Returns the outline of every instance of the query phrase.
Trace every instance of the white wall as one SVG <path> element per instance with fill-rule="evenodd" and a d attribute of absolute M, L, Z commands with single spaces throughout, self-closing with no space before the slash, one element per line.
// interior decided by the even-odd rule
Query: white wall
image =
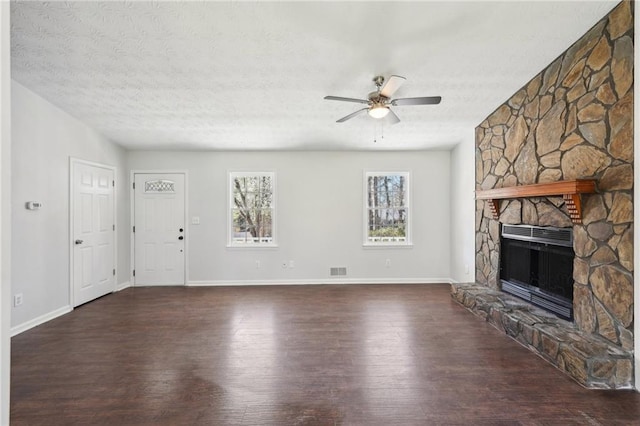
<path fill-rule="evenodd" d="M 59 313 L 70 308 L 69 237 L 69 156 L 117 167 L 116 181 L 117 229 L 118 248 L 117 283 L 128 281 L 129 261 L 129 248 L 128 233 L 129 225 L 126 156 L 126 151 L 103 138 L 93 130 L 13 80 L 11 93 L 12 117 L 12 227 L 13 231 L 12 254 L 12 294 L 22 293 L 24 302 L 21 306 L 12 308 L 12 326 L 14 330 L 47 318 L 53 313 Z M 25 210 L 26 201 L 41 201 L 44 207 L 34 211 Z"/>
<path fill-rule="evenodd" d="M 10 58 L 10 9 L 9 2 L 4 1 L 0 3 L 0 162 L 1 166 L 0 185 L 1 190 L 0 207 L 0 344 L 0 425 L 9 425 L 10 397 L 10 334 L 11 280 L 11 212 L 10 208 L 11 198 L 11 137 Z"/>
<path fill-rule="evenodd" d="M 281 283 L 330 282 L 329 267 L 344 266 L 348 268 L 348 277 L 340 281 L 393 282 L 449 281 L 449 152 L 154 152 L 140 151 L 129 153 L 129 168 L 136 170 L 168 169 L 188 171 L 188 215 L 200 217 L 200 225 L 187 225 L 188 281 L 192 284 L 251 283 Z M 227 249 L 227 173 L 231 170 L 276 170 L 278 249 Z M 412 170 L 412 208 L 413 248 L 363 249 L 363 173 L 364 169 L 385 170 Z M 282 268 L 281 263 L 295 261 L 295 269 Z M 385 267 L 386 258 L 391 260 L 391 267 Z M 262 267 L 255 268 L 258 259 Z"/>
<path fill-rule="evenodd" d="M 475 179 L 475 138 L 474 129 L 469 129 L 467 138 L 456 146 L 451 152 L 451 235 L 451 278 L 458 282 L 471 282 L 475 280 Z"/>

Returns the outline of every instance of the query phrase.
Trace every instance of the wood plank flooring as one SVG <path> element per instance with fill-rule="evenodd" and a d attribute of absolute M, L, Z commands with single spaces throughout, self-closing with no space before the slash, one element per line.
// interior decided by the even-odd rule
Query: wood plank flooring
<path fill-rule="evenodd" d="M 448 285 L 329 285 L 307 286 L 187 288 L 134 288 L 104 297 L 12 339 L 11 425 L 469 425 L 587 425 L 640 424 L 640 394 L 630 391 L 588 391 L 451 300 Z"/>

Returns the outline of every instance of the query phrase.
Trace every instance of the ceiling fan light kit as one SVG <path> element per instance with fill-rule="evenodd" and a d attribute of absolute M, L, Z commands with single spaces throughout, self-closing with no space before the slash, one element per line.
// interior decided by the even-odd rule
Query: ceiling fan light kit
<path fill-rule="evenodd" d="M 370 116 L 374 118 L 379 119 L 386 117 L 390 111 L 388 107 L 382 104 L 378 104 L 373 106 L 368 110 L 369 117 Z"/>
<path fill-rule="evenodd" d="M 366 110 L 369 116 L 376 119 L 380 119 L 384 118 L 391 113 L 392 120 L 390 124 L 395 124 L 401 121 L 389 106 L 399 106 L 430 105 L 439 104 L 441 100 L 440 96 L 391 99 L 392 94 L 402 85 L 406 78 L 392 74 L 386 82 L 384 76 L 377 76 L 373 78 L 377 90 L 368 94 L 368 100 L 362 99 L 333 96 L 325 96 L 325 100 L 334 100 L 338 101 L 359 103 L 368 105 L 368 107 L 363 108 L 337 120 L 337 123 L 342 123 L 358 115 Z"/>

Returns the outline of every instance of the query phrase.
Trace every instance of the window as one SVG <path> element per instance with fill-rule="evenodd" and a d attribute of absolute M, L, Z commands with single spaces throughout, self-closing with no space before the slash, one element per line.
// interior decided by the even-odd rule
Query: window
<path fill-rule="evenodd" d="M 230 216 L 230 226 L 229 246 L 275 246 L 275 172 L 231 172 L 229 176 L 230 188 Z"/>
<path fill-rule="evenodd" d="M 409 172 L 365 172 L 365 195 L 366 199 L 365 206 L 365 245 L 410 245 L 409 222 Z"/>

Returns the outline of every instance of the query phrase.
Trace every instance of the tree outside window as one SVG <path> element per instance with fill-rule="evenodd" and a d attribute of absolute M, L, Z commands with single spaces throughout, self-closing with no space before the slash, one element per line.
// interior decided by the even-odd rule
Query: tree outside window
<path fill-rule="evenodd" d="M 275 176 L 273 172 L 257 173 L 249 173 L 231 172 L 230 177 L 230 210 L 231 226 L 230 245 L 234 246 L 259 245 L 274 245 L 274 219 L 275 207 L 274 203 L 275 185 Z"/>
<path fill-rule="evenodd" d="M 366 230 L 365 245 L 409 245 L 409 205 L 408 201 L 409 185 L 409 172 L 367 172 L 365 181 L 366 205 Z"/>

